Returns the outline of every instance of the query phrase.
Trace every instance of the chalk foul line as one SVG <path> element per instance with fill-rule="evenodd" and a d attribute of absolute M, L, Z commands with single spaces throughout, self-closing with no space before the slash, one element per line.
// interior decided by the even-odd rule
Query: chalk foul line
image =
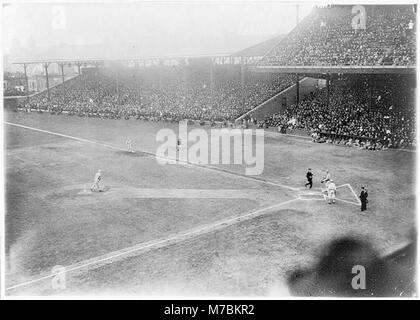
<path fill-rule="evenodd" d="M 299 200 L 299 198 L 295 198 L 277 204 L 259 209 L 240 216 L 222 220 L 193 229 L 186 232 L 179 233 L 167 238 L 145 242 L 129 247 L 115 251 L 68 266 L 62 271 L 44 276 L 5 288 L 8 291 L 33 284 L 56 277 L 63 274 L 78 270 L 95 266 L 99 267 L 102 265 L 114 262 L 118 258 L 128 257 L 131 254 L 150 249 L 160 248 L 182 241 L 197 237 L 242 222 L 270 212 L 282 206 L 293 202 Z"/>
<path fill-rule="evenodd" d="M 159 159 L 176 162 L 182 164 L 186 166 L 198 168 L 215 171 L 225 174 L 238 177 L 243 179 L 250 180 L 258 182 L 276 186 L 295 191 L 299 190 L 299 188 L 289 186 L 263 179 L 252 176 L 248 176 L 238 173 L 221 168 L 209 165 L 204 165 L 196 164 L 180 159 L 169 157 L 164 157 L 160 156 L 155 153 L 147 151 L 136 149 L 132 150 L 137 151 L 143 153 L 152 158 Z M 126 151 L 128 149 L 108 144 L 98 141 L 86 139 L 42 129 L 4 121 L 5 124 L 13 126 L 49 134 L 58 136 L 82 142 L 93 144 L 112 149 L 122 151 Z"/>
<path fill-rule="evenodd" d="M 12 290 L 50 279 L 59 275 L 86 268 L 114 262 L 118 258 L 126 257 L 132 254 L 149 249 L 164 247 L 171 244 L 209 233 L 264 214 L 286 204 L 301 200 L 315 201 L 320 199 L 306 199 L 298 195 L 299 197 L 267 207 L 261 208 L 243 215 L 223 220 L 210 224 L 198 227 L 188 231 L 175 234 L 167 238 L 149 241 L 115 251 L 65 267 L 63 271 L 46 275 L 41 277 L 8 287 L 7 286 L 6 291 Z M 187 166 L 197 167 L 203 169 L 212 170 L 246 179 L 260 182 L 282 187 L 291 190 L 298 191 L 298 188 L 288 186 L 250 176 L 245 176 L 241 174 L 211 166 L 192 164 L 186 161 L 181 161 L 177 159 L 164 158 L 165 160 L 175 160 Z M 93 144 L 117 150 L 127 151 L 126 148 L 122 148 L 97 141 L 81 138 L 59 133 L 18 124 L 7 122 L 3 122 L 6 124 L 27 129 L 50 134 L 82 142 Z M 346 184 L 338 187 L 348 186 L 358 202 L 359 205 L 361 203 L 350 184 Z M 163 158 L 157 155 L 153 153 L 141 150 L 135 150 L 142 152 L 151 157 L 158 158 Z M 344 200 L 336 199 L 353 205 L 357 203 Z M 324 200 L 327 198 L 323 195 Z"/>

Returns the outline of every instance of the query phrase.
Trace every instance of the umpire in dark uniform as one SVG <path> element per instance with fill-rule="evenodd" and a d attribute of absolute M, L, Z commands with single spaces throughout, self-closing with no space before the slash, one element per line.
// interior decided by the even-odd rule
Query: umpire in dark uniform
<path fill-rule="evenodd" d="M 310 168 L 309 168 L 307 173 L 306 176 L 306 177 L 308 181 L 305 185 L 306 188 L 309 184 L 309 188 L 311 189 L 313 184 L 313 175 Z"/>
<path fill-rule="evenodd" d="M 367 205 L 368 199 L 367 201 L 368 195 L 368 193 L 364 186 L 363 188 L 362 186 L 360 195 L 359 197 L 361 201 L 361 211 L 365 211 L 367 209 Z"/>

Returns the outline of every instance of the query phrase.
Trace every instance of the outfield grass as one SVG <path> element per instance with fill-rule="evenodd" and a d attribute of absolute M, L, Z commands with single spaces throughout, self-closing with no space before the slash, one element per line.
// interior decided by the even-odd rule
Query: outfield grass
<path fill-rule="evenodd" d="M 60 294 L 103 293 L 209 295 L 269 295 L 278 293 L 287 273 L 298 266 L 312 263 L 319 248 L 334 237 L 350 234 L 368 238 L 381 253 L 405 241 L 415 222 L 415 153 L 393 150 L 371 151 L 314 143 L 307 139 L 285 136 L 266 138 L 264 172 L 259 178 L 290 187 L 286 188 L 243 177 L 244 165 L 219 165 L 220 169 L 234 172 L 239 175 L 192 166 L 176 165 L 161 165 L 147 153 L 138 152 L 134 155 L 124 151 L 126 136 L 134 141 L 134 149 L 155 153 L 158 145 L 154 138 L 160 128 L 178 128 L 175 124 L 136 121 L 97 119 L 30 113 L 5 113 L 5 121 L 102 143 L 112 147 L 67 138 L 5 124 L 6 144 L 6 287 L 11 287 L 49 275 L 53 266 L 76 266 L 75 270 L 67 273 L 67 290 L 52 290 L 50 278 L 8 290 L 6 294 Z M 314 192 L 319 191 L 323 170 L 329 169 L 337 185 L 349 184 L 358 192 L 361 185 L 367 185 L 369 192 L 369 210 L 362 214 L 358 205 L 341 202 L 329 207 L 324 201 L 298 200 L 299 192 L 290 188 L 302 188 L 308 166 L 315 174 Z M 147 189 L 211 189 L 208 194 L 218 194 L 217 190 L 227 190 L 224 196 L 206 196 L 205 192 L 198 198 L 142 198 L 136 195 Z M 83 190 L 89 187 L 95 172 L 99 168 L 103 170 L 106 192 L 86 195 Z M 285 204 L 238 220 L 233 219 L 279 203 Z M 337 196 L 355 201 L 349 189 L 341 188 Z M 116 255 L 126 248 L 134 248 L 132 252 Z M 171 239 L 168 243 L 152 243 L 162 239 Z M 142 249 L 141 244 L 152 242 L 150 247 Z"/>

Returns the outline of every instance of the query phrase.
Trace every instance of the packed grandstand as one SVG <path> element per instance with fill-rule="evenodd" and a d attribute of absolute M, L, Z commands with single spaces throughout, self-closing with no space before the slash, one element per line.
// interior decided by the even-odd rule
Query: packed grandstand
<path fill-rule="evenodd" d="M 357 66 L 374 65 L 415 65 L 415 31 L 414 24 L 416 15 L 412 6 L 377 5 L 363 6 L 363 10 L 357 10 L 357 6 L 343 5 L 335 5 L 313 10 L 287 37 L 271 50 L 262 62 L 277 65 L 305 65 L 309 66 L 330 65 L 353 65 Z M 354 20 L 358 15 L 363 21 Z"/>
<path fill-rule="evenodd" d="M 134 117 L 140 119 L 172 120 L 177 121 L 185 119 L 215 121 L 228 121 L 232 120 L 276 94 L 293 83 L 294 76 L 290 75 L 281 75 L 250 77 L 244 81 L 244 91 L 241 87 L 238 70 L 234 66 L 216 75 L 221 76 L 212 88 L 209 82 L 208 74 L 199 70 L 191 70 L 188 81 L 183 80 L 183 72 L 177 68 L 165 67 L 163 71 L 155 69 L 125 70 L 118 70 L 118 75 L 109 70 L 103 70 L 93 73 L 82 75 L 66 83 L 66 89 L 64 93 L 61 86 L 54 87 L 50 92 L 50 105 L 53 111 L 67 111 L 73 114 L 79 114 L 88 116 L 99 115 L 110 118 L 121 118 Z M 28 103 L 31 108 L 44 109 L 48 107 L 47 91 L 30 99 Z"/>
<path fill-rule="evenodd" d="M 310 94 L 297 105 L 293 104 L 280 113 L 272 114 L 259 123 L 259 127 L 272 127 L 293 129 L 297 128 L 305 130 L 311 134 L 315 142 L 329 142 L 349 146 L 364 147 L 368 149 L 399 148 L 415 146 L 415 109 L 414 92 L 412 86 L 415 81 L 414 77 L 395 75 L 377 75 L 373 77 L 356 75 L 358 76 L 342 76 L 331 89 L 328 104 L 326 88 L 316 90 Z"/>
<path fill-rule="evenodd" d="M 240 64 L 225 64 L 215 65 L 211 72 L 208 63 L 188 65 L 139 67 L 133 68 L 121 66 L 117 67 L 99 68 L 86 72 L 51 89 L 49 95 L 45 92 L 32 96 L 20 104 L 23 109 L 47 110 L 53 113 L 65 113 L 71 116 L 81 116 L 131 119 L 177 121 L 185 119 L 203 121 L 218 122 L 222 125 L 233 125 L 236 119 L 296 83 L 296 74 L 242 72 Z M 415 147 L 415 76 L 385 72 L 377 75 L 350 75 L 340 74 L 332 77 L 330 89 L 317 87 L 299 102 L 280 109 L 278 113 L 268 115 L 265 119 L 254 119 L 251 115 L 242 119 L 241 124 L 284 130 L 303 130 L 310 134 L 315 142 L 327 142 L 370 149 Z M 351 6 L 329 6 L 315 9 L 285 37 L 281 39 L 258 61 L 256 65 L 281 66 L 415 66 L 415 13 L 412 6 L 390 6 L 365 6 L 366 29 L 353 27 L 352 22 L 354 15 Z"/>

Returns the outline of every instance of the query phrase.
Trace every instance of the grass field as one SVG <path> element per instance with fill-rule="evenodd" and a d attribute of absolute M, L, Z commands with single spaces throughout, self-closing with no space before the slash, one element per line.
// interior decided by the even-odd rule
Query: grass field
<path fill-rule="evenodd" d="M 276 135 L 265 138 L 264 174 L 254 178 L 245 176 L 243 165 L 221 165 L 214 168 L 177 164 L 160 165 L 152 155 L 159 146 L 155 139 L 158 130 L 166 127 L 176 129 L 176 124 L 150 122 L 85 118 L 32 113 L 5 113 L 6 207 L 6 295 L 118 294 L 194 296 L 198 295 L 261 296 L 280 294 L 287 273 L 299 266 L 307 266 L 313 262 L 320 247 L 334 238 L 344 235 L 356 235 L 369 239 L 382 254 L 404 242 L 415 222 L 415 153 L 395 150 L 371 151 L 314 143 L 304 138 Z M 327 205 L 320 194 L 308 195 L 303 186 L 308 166 L 315 172 L 313 193 L 320 193 L 320 180 L 325 169 L 329 169 L 337 185 L 343 185 L 336 195 L 342 200 L 335 205 Z M 368 211 L 361 213 L 352 189 L 357 193 L 363 184 L 370 190 Z M 86 192 L 98 168 L 103 170 L 105 192 L 95 193 Z M 51 271 L 54 266 L 65 266 L 66 289 L 52 288 L 54 276 Z M 135 155 L 125 151 L 125 137 L 134 140 Z"/>

